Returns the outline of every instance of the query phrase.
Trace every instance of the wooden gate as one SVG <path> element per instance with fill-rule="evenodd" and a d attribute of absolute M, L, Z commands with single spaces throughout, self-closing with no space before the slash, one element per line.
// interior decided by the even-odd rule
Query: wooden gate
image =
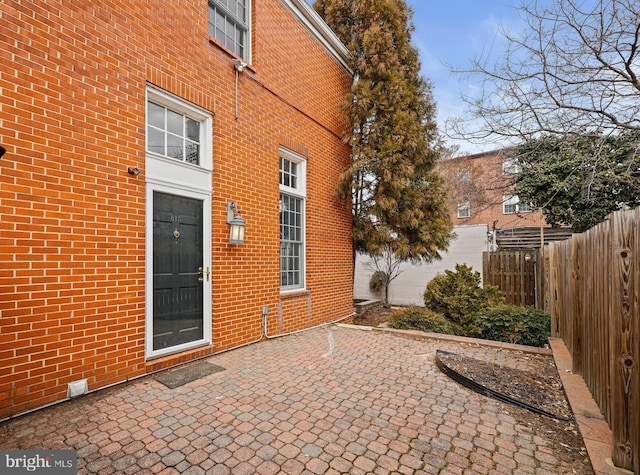
<path fill-rule="evenodd" d="M 538 266 L 539 253 L 535 250 L 529 251 L 515 251 L 483 252 L 483 285 L 492 285 L 498 287 L 506 298 L 507 303 L 522 306 L 538 306 L 538 298 L 541 280 L 538 274 L 543 266 Z"/>

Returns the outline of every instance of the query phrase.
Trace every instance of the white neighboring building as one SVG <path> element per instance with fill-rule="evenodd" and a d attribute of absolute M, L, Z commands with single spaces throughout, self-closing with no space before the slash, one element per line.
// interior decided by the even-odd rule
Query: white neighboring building
<path fill-rule="evenodd" d="M 455 270 L 455 264 L 466 264 L 482 275 L 483 257 L 483 252 L 489 251 L 488 226 L 484 224 L 455 226 L 453 230 L 456 236 L 451 242 L 448 252 L 442 253 L 442 259 L 431 263 L 412 264 L 408 262 L 401 265 L 401 273 L 391 282 L 389 290 L 389 303 L 393 305 L 424 305 L 423 295 L 427 284 L 434 277 L 439 274 L 444 274 L 444 270 Z M 354 299 L 362 300 L 377 299 L 380 297 L 369 290 L 369 281 L 375 269 L 371 257 L 359 253 L 356 260 L 354 286 Z"/>

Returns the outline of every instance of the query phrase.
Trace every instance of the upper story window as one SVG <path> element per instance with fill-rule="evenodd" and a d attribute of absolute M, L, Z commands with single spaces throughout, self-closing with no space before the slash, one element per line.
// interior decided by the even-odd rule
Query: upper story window
<path fill-rule="evenodd" d="M 209 0 L 208 13 L 208 32 L 209 36 L 213 37 L 236 55 L 248 61 L 250 56 L 250 4 L 251 0 Z"/>
<path fill-rule="evenodd" d="M 468 182 L 470 178 L 470 172 L 469 168 L 462 168 L 458 170 L 457 175 L 457 181 L 460 182 Z"/>
<path fill-rule="evenodd" d="M 306 163 L 303 158 L 286 150 L 281 150 L 280 156 L 280 273 L 282 290 L 291 290 L 304 288 L 305 283 L 304 274 L 305 248 L 305 201 L 306 187 L 305 183 Z"/>
<path fill-rule="evenodd" d="M 458 218 L 469 218 L 470 216 L 470 203 L 469 201 L 465 201 L 460 203 L 457 205 L 458 212 L 457 214 Z"/>
<path fill-rule="evenodd" d="M 510 157 L 502 160 L 502 168 L 503 174 L 517 174 L 521 172 L 521 167 L 516 157 Z"/>
<path fill-rule="evenodd" d="M 522 202 L 518 202 L 518 212 L 531 212 L 532 210 L 531 204 L 529 203 Z"/>
<path fill-rule="evenodd" d="M 521 203 L 517 195 L 504 195 L 503 198 L 503 214 L 511 214 L 523 212 L 531 212 L 532 210 L 530 203 Z"/>

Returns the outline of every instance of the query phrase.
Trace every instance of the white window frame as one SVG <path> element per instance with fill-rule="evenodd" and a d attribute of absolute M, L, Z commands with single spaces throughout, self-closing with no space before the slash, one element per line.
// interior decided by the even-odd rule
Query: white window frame
<path fill-rule="evenodd" d="M 503 195 L 503 214 L 512 214 L 521 213 L 532 212 L 531 204 L 521 204 L 518 195 Z M 508 206 L 513 207 L 513 211 L 507 209 Z"/>
<path fill-rule="evenodd" d="M 517 213 L 517 204 L 519 200 L 518 195 L 503 195 L 503 214 L 513 214 Z"/>
<path fill-rule="evenodd" d="M 208 31 L 209 36 L 213 38 L 228 49 L 235 55 L 245 60 L 246 62 L 251 63 L 251 17 L 252 0 L 246 0 L 245 15 L 244 19 L 239 18 L 235 13 L 231 11 L 219 0 L 208 0 L 208 16 L 207 29 L 211 24 L 211 15 L 212 11 L 219 10 L 230 22 L 244 30 L 244 40 L 242 44 L 243 53 L 239 54 L 235 47 L 227 44 L 226 38 L 218 38 L 215 25 L 213 25 L 213 35 Z"/>
<path fill-rule="evenodd" d="M 460 182 L 468 182 L 470 178 L 470 172 L 469 168 L 462 168 L 458 170 L 457 175 L 457 181 Z"/>
<path fill-rule="evenodd" d="M 519 213 L 523 213 L 532 212 L 532 207 L 530 203 L 526 203 L 518 202 L 518 211 Z"/>
<path fill-rule="evenodd" d="M 470 208 L 470 202 L 467 200 L 462 202 L 458 203 L 457 208 L 457 217 L 460 218 L 469 218 L 471 217 Z"/>
<path fill-rule="evenodd" d="M 279 158 L 289 161 L 297 165 L 296 182 L 295 186 L 287 186 L 283 184 L 279 185 L 280 196 L 285 195 L 301 200 L 302 217 L 301 222 L 301 233 L 300 270 L 300 284 L 282 286 L 282 263 L 280 263 L 280 271 L 281 293 L 292 292 L 303 290 L 306 288 L 306 158 L 290 150 L 281 147 L 279 151 Z M 281 173 L 279 166 L 279 174 Z"/>
<path fill-rule="evenodd" d="M 212 125 L 213 119 L 211 113 L 158 88 L 149 85 L 147 88 L 147 96 L 145 104 L 145 111 L 149 102 L 152 102 L 199 122 L 200 126 L 199 134 L 200 138 L 199 164 L 194 164 L 173 158 L 166 155 L 149 151 L 145 144 L 146 156 L 173 164 L 177 163 L 189 167 L 198 168 L 206 170 L 212 170 Z M 148 130 L 149 126 L 147 118 L 145 120 L 145 143 L 148 144 Z"/>
<path fill-rule="evenodd" d="M 504 175 L 519 174 L 522 170 L 521 166 L 518 161 L 517 157 L 511 157 L 503 159 L 502 164 L 502 171 Z"/>

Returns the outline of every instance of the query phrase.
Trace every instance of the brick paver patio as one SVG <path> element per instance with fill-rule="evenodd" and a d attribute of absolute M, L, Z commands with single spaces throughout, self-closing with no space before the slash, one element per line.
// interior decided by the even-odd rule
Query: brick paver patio
<path fill-rule="evenodd" d="M 77 449 L 79 473 L 292 474 L 391 474 L 566 474 L 568 470 L 554 454 L 554 447 L 540 434 L 533 434 L 510 415 L 510 407 L 466 390 L 439 372 L 433 361 L 436 348 L 507 364 L 515 362 L 509 350 L 433 340 L 414 340 L 391 334 L 339 326 L 329 326 L 252 345 L 207 358 L 225 370 L 171 390 L 150 377 L 1 423 L 0 448 Z"/>

